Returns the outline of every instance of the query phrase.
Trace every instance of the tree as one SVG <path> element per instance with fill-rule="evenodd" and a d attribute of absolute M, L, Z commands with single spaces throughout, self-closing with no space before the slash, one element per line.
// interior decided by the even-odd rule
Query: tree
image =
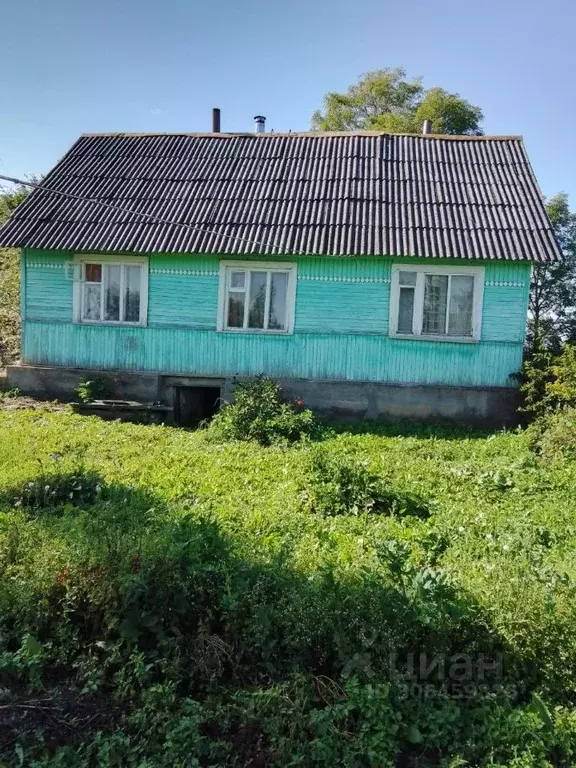
<path fill-rule="evenodd" d="M 324 109 L 315 111 L 312 118 L 312 130 L 329 131 L 375 130 L 392 133 L 421 133 L 424 120 L 431 120 L 433 133 L 481 135 L 482 131 L 480 126 L 483 116 L 480 108 L 471 104 L 457 94 L 448 92 L 441 88 L 424 89 L 421 78 L 408 80 L 404 69 L 399 67 L 378 70 L 364 74 L 357 83 L 349 87 L 346 93 L 329 92 L 324 99 Z"/>
<path fill-rule="evenodd" d="M 28 196 L 30 189 L 23 185 L 19 185 L 12 189 L 4 188 L 0 187 L 0 224 L 4 223 L 15 209 Z M 31 180 L 36 183 L 36 179 L 34 178 Z"/>
<path fill-rule="evenodd" d="M 14 361 L 18 356 L 20 344 L 19 271 L 19 255 L 17 250 L 11 249 L 0 249 L 0 368 Z M 4 223 L 11 213 L 25 198 L 30 191 L 25 187 L 21 186 L 10 190 L 0 188 L 0 224 Z"/>
<path fill-rule="evenodd" d="M 421 131 L 424 120 L 429 119 L 432 125 L 432 133 L 441 134 L 459 134 L 482 135 L 480 124 L 483 118 L 480 108 L 472 105 L 457 94 L 450 93 L 441 88 L 432 88 L 426 92 L 416 111 L 414 128 L 416 132 Z"/>
<path fill-rule="evenodd" d="M 562 262 L 556 263 L 534 264 L 530 288 L 528 334 L 527 341 L 528 351 L 533 353 L 540 345 L 554 352 L 559 352 L 564 342 L 576 342 L 576 213 L 570 211 L 566 193 L 559 193 L 547 202 L 547 211 L 564 258 Z"/>

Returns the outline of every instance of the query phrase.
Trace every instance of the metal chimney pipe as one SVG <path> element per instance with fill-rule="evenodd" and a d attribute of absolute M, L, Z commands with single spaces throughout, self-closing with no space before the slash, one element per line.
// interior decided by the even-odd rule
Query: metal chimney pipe
<path fill-rule="evenodd" d="M 255 125 L 254 129 L 256 134 L 261 134 L 265 133 L 265 123 L 266 119 L 263 115 L 258 115 L 254 117 Z"/>
<path fill-rule="evenodd" d="M 212 113 L 212 132 L 217 133 L 221 132 L 221 112 L 219 108 L 213 108 Z"/>
<path fill-rule="evenodd" d="M 423 125 L 423 129 L 422 131 L 423 135 L 431 134 L 432 132 L 432 124 L 431 120 L 427 119 L 425 119 Z"/>

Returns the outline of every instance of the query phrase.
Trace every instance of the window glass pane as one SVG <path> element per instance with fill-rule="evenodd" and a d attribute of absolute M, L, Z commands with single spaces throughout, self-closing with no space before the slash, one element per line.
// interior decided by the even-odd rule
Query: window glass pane
<path fill-rule="evenodd" d="M 428 275 L 425 275 L 423 319 L 422 334 L 445 334 L 448 284 L 448 275 Z"/>
<path fill-rule="evenodd" d="M 83 300 L 83 311 L 82 318 L 85 320 L 92 320 L 99 321 L 101 318 L 100 314 L 101 302 L 101 286 L 85 283 L 83 287 L 84 291 Z"/>
<path fill-rule="evenodd" d="M 417 273 L 410 271 L 399 271 L 399 284 L 403 286 L 415 286 L 416 284 Z"/>
<path fill-rule="evenodd" d="M 286 330 L 286 304 L 287 296 L 288 274 L 279 272 L 275 273 L 271 273 L 269 319 L 268 328 L 274 330 Z"/>
<path fill-rule="evenodd" d="M 398 316 L 397 333 L 412 334 L 413 330 L 414 293 L 415 294 L 414 288 L 410 288 L 400 287 Z"/>
<path fill-rule="evenodd" d="M 232 271 L 230 277 L 230 288 L 238 288 L 245 289 L 245 272 L 241 271 Z"/>
<path fill-rule="evenodd" d="M 105 280 L 105 292 L 104 320 L 109 321 L 120 321 L 120 285 L 121 267 L 118 265 L 107 265 L 104 270 Z"/>
<path fill-rule="evenodd" d="M 124 292 L 124 320 L 127 322 L 140 322 L 140 297 L 141 275 L 141 267 L 130 265 L 125 267 Z"/>
<path fill-rule="evenodd" d="M 473 298 L 474 284 L 474 278 L 471 276 L 453 275 L 451 279 L 450 302 L 449 311 L 448 334 L 458 336 L 472 336 L 472 331 Z"/>
<path fill-rule="evenodd" d="M 265 308 L 267 272 L 252 271 L 250 274 L 250 298 L 248 324 L 248 328 L 264 328 L 264 320 Z"/>
<path fill-rule="evenodd" d="M 85 280 L 88 282 L 101 282 L 102 272 L 102 264 L 85 264 Z"/>
<path fill-rule="evenodd" d="M 244 315 L 245 293 L 232 292 L 228 294 L 228 318 L 227 327 L 234 328 L 242 328 L 244 324 Z"/>

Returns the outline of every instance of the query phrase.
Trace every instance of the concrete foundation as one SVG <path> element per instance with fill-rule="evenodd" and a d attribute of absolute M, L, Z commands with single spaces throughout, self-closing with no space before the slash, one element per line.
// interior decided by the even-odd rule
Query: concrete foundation
<path fill-rule="evenodd" d="M 6 384 L 7 388 L 18 388 L 25 394 L 45 399 L 58 399 L 66 402 L 75 399 L 74 391 L 79 384 L 88 380 L 98 379 L 109 391 L 110 397 L 141 402 L 153 402 L 158 400 L 158 374 L 134 373 L 122 371 L 93 370 L 62 367 L 30 366 L 22 364 L 7 367 Z"/>
<path fill-rule="evenodd" d="M 286 397 L 299 397 L 322 417 L 333 421 L 364 420 L 395 422 L 405 421 L 462 424 L 485 428 L 494 428 L 517 425 L 518 390 L 508 388 L 474 388 L 421 385 L 396 385 L 367 382 L 292 380 L 279 380 Z"/>
<path fill-rule="evenodd" d="M 283 392 L 288 399 L 299 398 L 322 418 L 341 421 L 366 420 L 395 422 L 409 420 L 413 421 L 461 424 L 487 428 L 517 425 L 518 391 L 512 388 L 476 388 L 418 385 L 396 385 L 357 381 L 290 379 L 278 379 Z M 23 393 L 42 398 L 69 400 L 74 399 L 74 389 L 85 380 L 99 378 L 110 390 L 111 396 L 146 403 L 159 402 L 173 408 L 176 387 L 220 387 L 222 402 L 232 402 L 237 379 L 230 377 L 200 377 L 155 373 L 76 369 L 57 367 L 19 365 L 8 367 L 6 384 L 8 388 L 19 388 Z"/>

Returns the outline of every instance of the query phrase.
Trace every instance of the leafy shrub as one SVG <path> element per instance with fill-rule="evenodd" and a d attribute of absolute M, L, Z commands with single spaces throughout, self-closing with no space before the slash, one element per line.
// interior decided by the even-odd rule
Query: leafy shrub
<path fill-rule="evenodd" d="M 111 391 L 107 383 L 101 379 L 95 378 L 90 380 L 86 380 L 82 382 L 76 387 L 74 391 L 80 403 L 87 404 L 96 400 L 109 398 L 111 395 Z"/>
<path fill-rule="evenodd" d="M 527 420 L 531 420 L 540 416 L 546 409 L 545 403 L 547 386 L 552 380 L 553 376 L 551 368 L 553 358 L 549 350 L 541 345 L 537 345 L 535 351 L 524 359 L 521 372 L 518 376 L 522 401 L 520 412 L 524 414 Z"/>
<path fill-rule="evenodd" d="M 0 249 L 0 368 L 17 360 L 20 348 L 20 253 L 18 249 Z M 28 195 L 29 189 L 23 186 L 19 186 L 10 190 L 0 187 L 0 224 L 3 224 L 13 211 Z"/>
<path fill-rule="evenodd" d="M 567 344 L 560 355 L 554 357 L 544 349 L 539 350 L 532 360 L 525 363 L 526 376 L 522 388 L 525 404 L 523 410 L 534 420 L 529 431 L 532 448 L 546 456 L 562 455 L 571 458 L 576 458 L 576 345 Z"/>
<path fill-rule="evenodd" d="M 19 301 L 20 279 L 20 255 L 18 250 L 0 249 L 0 368 L 16 361 L 18 357 L 20 345 L 20 308 Z M 0 223 L 3 218 L 0 203 Z"/>
<path fill-rule="evenodd" d="M 210 426 L 210 432 L 216 438 L 222 440 L 234 440 L 255 441 L 263 445 L 269 445 L 277 441 L 294 442 L 318 435 L 319 428 L 314 414 L 308 409 L 303 408 L 303 403 L 300 399 L 292 403 L 283 402 L 279 385 L 273 380 L 265 376 L 241 382 L 236 389 L 234 403 L 225 405 L 214 418 Z"/>
<path fill-rule="evenodd" d="M 532 357 L 525 361 L 523 369 L 521 391 L 523 398 L 523 404 L 522 411 L 532 418 L 540 418 L 559 409 L 576 407 L 576 345 L 567 344 L 560 355 L 555 356 L 543 347 L 539 347 Z"/>
<path fill-rule="evenodd" d="M 414 495 L 397 492 L 388 486 L 385 480 L 370 470 L 369 461 L 342 453 L 331 453 L 322 447 L 312 451 L 309 470 L 307 474 L 309 482 L 303 494 L 305 504 L 310 510 L 327 515 L 378 513 L 405 513 L 426 517 L 429 511 L 423 501 Z"/>
<path fill-rule="evenodd" d="M 550 409 L 555 409 L 571 407 L 576 407 L 576 345 L 572 344 L 567 344 L 564 348 L 560 356 L 556 358 L 551 366 L 552 380 L 546 386 L 546 403 Z"/>

